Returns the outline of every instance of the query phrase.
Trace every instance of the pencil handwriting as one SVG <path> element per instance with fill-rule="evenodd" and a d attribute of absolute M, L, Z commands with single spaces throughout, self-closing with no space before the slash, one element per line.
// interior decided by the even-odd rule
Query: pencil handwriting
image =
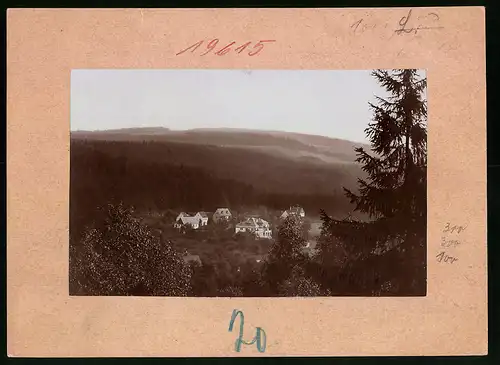
<path fill-rule="evenodd" d="M 441 236 L 441 247 L 448 248 L 453 247 L 451 248 L 456 247 L 460 245 L 460 241 L 455 239 L 450 240 L 443 236 L 442 238 Z"/>
<path fill-rule="evenodd" d="M 410 26 L 413 24 L 409 21 L 412 17 L 412 9 L 410 9 L 407 14 L 400 19 L 398 24 L 399 26 L 395 31 L 396 35 L 407 34 L 412 33 L 417 34 L 418 31 L 423 30 L 428 30 L 443 29 L 443 26 L 435 25 L 425 25 L 419 24 L 415 26 Z M 433 12 L 429 12 L 426 16 L 416 18 L 427 22 L 427 19 L 432 19 L 431 24 L 434 24 L 440 20 L 439 14 Z"/>
<path fill-rule="evenodd" d="M 430 30 L 443 29 L 444 27 L 439 23 L 440 17 L 438 13 L 434 12 L 429 12 L 417 17 L 413 17 L 413 11 L 411 8 L 404 16 L 400 18 L 394 31 L 397 35 L 408 34 L 416 34 L 422 30 Z M 369 23 L 365 18 L 361 18 L 350 24 L 350 28 L 353 34 L 357 35 L 369 30 L 379 29 L 383 28 L 384 29 L 388 27 L 388 23 L 383 24 Z M 388 22 L 392 25 L 392 20 Z"/>
<path fill-rule="evenodd" d="M 451 233 L 449 234 L 455 233 L 459 234 L 464 231 L 467 227 L 468 226 L 454 225 L 449 222 L 447 222 L 443 230 L 443 233 Z"/>
<path fill-rule="evenodd" d="M 367 30 L 376 28 L 378 26 L 375 24 L 371 24 L 367 23 L 364 19 L 361 19 L 351 24 L 350 28 L 351 28 L 354 34 L 357 34 L 365 32 Z"/>
<path fill-rule="evenodd" d="M 458 258 L 446 254 L 446 252 L 442 251 L 436 257 L 436 258 L 439 263 L 443 262 L 444 263 L 448 263 L 452 264 L 456 261 L 458 261 Z"/>
<path fill-rule="evenodd" d="M 444 226 L 442 233 L 441 239 L 440 246 L 448 251 L 455 248 L 461 244 L 460 237 L 459 235 L 466 230 L 467 226 L 458 225 L 447 222 Z M 446 251 L 442 251 L 435 257 L 439 263 L 448 263 L 452 264 L 459 259 L 450 255 Z"/>

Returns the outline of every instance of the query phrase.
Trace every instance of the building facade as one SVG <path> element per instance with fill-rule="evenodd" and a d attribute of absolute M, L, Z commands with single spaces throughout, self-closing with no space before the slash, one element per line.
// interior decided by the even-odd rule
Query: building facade
<path fill-rule="evenodd" d="M 213 215 L 212 218 L 215 223 L 218 223 L 224 221 L 228 222 L 229 221 L 232 219 L 232 214 L 229 208 L 218 208 Z"/>
<path fill-rule="evenodd" d="M 250 233 L 255 234 L 256 237 L 262 239 L 272 239 L 272 232 L 270 226 L 268 222 L 260 218 L 251 217 L 239 223 L 235 227 L 235 233 Z"/>
<path fill-rule="evenodd" d="M 194 229 L 197 229 L 204 226 L 208 225 L 208 215 L 204 212 L 199 212 L 194 215 L 183 212 L 181 212 L 177 217 L 174 224 L 174 227 L 179 229 L 183 227 L 189 226 Z"/>

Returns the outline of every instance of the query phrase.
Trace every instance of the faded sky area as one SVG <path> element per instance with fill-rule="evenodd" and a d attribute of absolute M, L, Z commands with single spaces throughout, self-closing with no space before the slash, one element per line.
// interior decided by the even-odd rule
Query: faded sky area
<path fill-rule="evenodd" d="M 71 130 L 100 130 L 139 127 L 162 127 L 178 130 L 201 128 L 237 128 L 294 132 L 326 136 L 360 142 L 366 142 L 364 131 L 371 118 L 368 102 L 374 100 L 374 95 L 384 96 L 384 91 L 371 76 L 369 70 L 357 71 L 343 70 L 339 71 L 319 70 L 298 71 L 279 70 L 73 70 L 71 78 Z"/>

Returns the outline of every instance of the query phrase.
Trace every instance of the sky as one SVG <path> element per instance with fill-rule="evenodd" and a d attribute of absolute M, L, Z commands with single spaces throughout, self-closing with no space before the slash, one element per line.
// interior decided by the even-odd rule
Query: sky
<path fill-rule="evenodd" d="M 199 70 L 111 70 L 73 70 L 71 77 L 71 130 L 100 130 L 139 127 L 163 127 L 175 130 L 184 130 L 198 128 L 237 128 L 293 132 L 325 136 L 367 143 L 364 131 L 371 119 L 368 102 L 374 101 L 374 95 L 383 96 L 385 92 L 370 75 L 371 70 L 336 70 Z"/>

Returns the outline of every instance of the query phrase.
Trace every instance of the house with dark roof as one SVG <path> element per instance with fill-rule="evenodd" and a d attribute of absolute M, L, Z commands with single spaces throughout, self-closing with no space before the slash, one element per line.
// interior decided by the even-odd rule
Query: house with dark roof
<path fill-rule="evenodd" d="M 212 218 L 215 223 L 218 223 L 224 221 L 228 222 L 227 221 L 231 220 L 232 216 L 232 214 L 229 208 L 218 208 L 213 215 Z"/>

